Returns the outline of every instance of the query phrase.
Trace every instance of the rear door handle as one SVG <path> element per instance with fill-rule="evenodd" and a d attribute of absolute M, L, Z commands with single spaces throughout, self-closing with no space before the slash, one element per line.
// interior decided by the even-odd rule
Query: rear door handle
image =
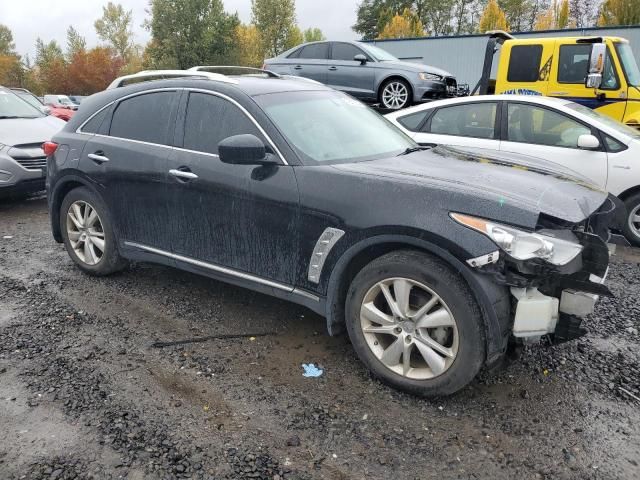
<path fill-rule="evenodd" d="M 295 70 L 301 70 L 303 67 L 299 65 L 295 65 L 297 66 L 293 67 Z"/>
<path fill-rule="evenodd" d="M 94 153 L 88 154 L 88 158 L 92 160 L 97 164 L 102 164 L 109 161 L 108 157 L 104 156 L 104 152 L 100 151 Z"/>
<path fill-rule="evenodd" d="M 338 68 L 335 66 L 333 66 L 329 68 L 329 71 L 336 71 Z"/>
<path fill-rule="evenodd" d="M 188 180 L 186 181 L 194 180 L 198 178 L 198 175 L 190 171 L 186 170 L 175 169 L 171 169 L 170 171 L 169 169 L 169 174 L 182 180 Z"/>

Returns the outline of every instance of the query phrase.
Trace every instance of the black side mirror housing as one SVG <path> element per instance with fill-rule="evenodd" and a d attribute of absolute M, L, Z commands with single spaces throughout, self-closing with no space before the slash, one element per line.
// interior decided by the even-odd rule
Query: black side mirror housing
<path fill-rule="evenodd" d="M 271 155 L 267 156 L 267 150 L 263 142 L 253 134 L 241 134 L 232 136 L 222 140 L 218 145 L 218 151 L 219 157 L 222 162 L 230 164 L 251 165 L 263 165 L 277 163 L 272 159 Z"/>
<path fill-rule="evenodd" d="M 365 55 L 361 54 L 358 54 L 354 56 L 354 61 L 356 61 L 360 62 L 361 65 L 363 65 L 367 63 L 367 58 Z"/>

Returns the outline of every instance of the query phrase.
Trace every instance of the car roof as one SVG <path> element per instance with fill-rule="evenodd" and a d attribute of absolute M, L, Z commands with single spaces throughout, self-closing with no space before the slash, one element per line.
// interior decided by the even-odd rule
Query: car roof
<path fill-rule="evenodd" d="M 501 94 L 499 95 L 477 95 L 444 99 L 421 104 L 405 109 L 387 114 L 389 118 L 398 118 L 416 112 L 436 108 L 443 106 L 469 103 L 473 103 L 491 101 L 502 101 L 513 100 L 521 101 L 554 107 L 564 106 L 571 103 L 569 100 L 560 98 L 550 97 L 539 95 L 525 95 Z"/>

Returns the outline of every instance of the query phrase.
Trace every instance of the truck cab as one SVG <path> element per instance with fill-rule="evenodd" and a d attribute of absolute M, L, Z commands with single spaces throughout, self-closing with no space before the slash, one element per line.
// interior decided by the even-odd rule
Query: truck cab
<path fill-rule="evenodd" d="M 640 128 L 640 72 L 628 41 L 618 37 L 546 37 L 517 39 L 504 32 L 490 32 L 482 78 L 478 86 L 481 93 L 542 95 L 567 99 L 596 110 L 635 128 Z M 495 81 L 490 80 L 493 57 L 499 51 Z"/>

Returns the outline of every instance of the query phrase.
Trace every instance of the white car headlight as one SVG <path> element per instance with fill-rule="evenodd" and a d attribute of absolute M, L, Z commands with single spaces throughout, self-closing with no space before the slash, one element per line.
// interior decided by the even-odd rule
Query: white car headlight
<path fill-rule="evenodd" d="M 439 81 L 443 79 L 440 75 L 429 73 L 423 72 L 418 74 L 420 79 L 423 80 Z"/>
<path fill-rule="evenodd" d="M 489 237 L 494 242 L 505 252 L 512 257 L 519 260 L 526 260 L 536 258 L 544 259 L 550 263 L 561 266 L 567 264 L 582 252 L 583 248 L 581 244 L 539 233 L 527 232 L 479 218 L 451 212 L 451 217 L 459 223 L 482 233 Z"/>

